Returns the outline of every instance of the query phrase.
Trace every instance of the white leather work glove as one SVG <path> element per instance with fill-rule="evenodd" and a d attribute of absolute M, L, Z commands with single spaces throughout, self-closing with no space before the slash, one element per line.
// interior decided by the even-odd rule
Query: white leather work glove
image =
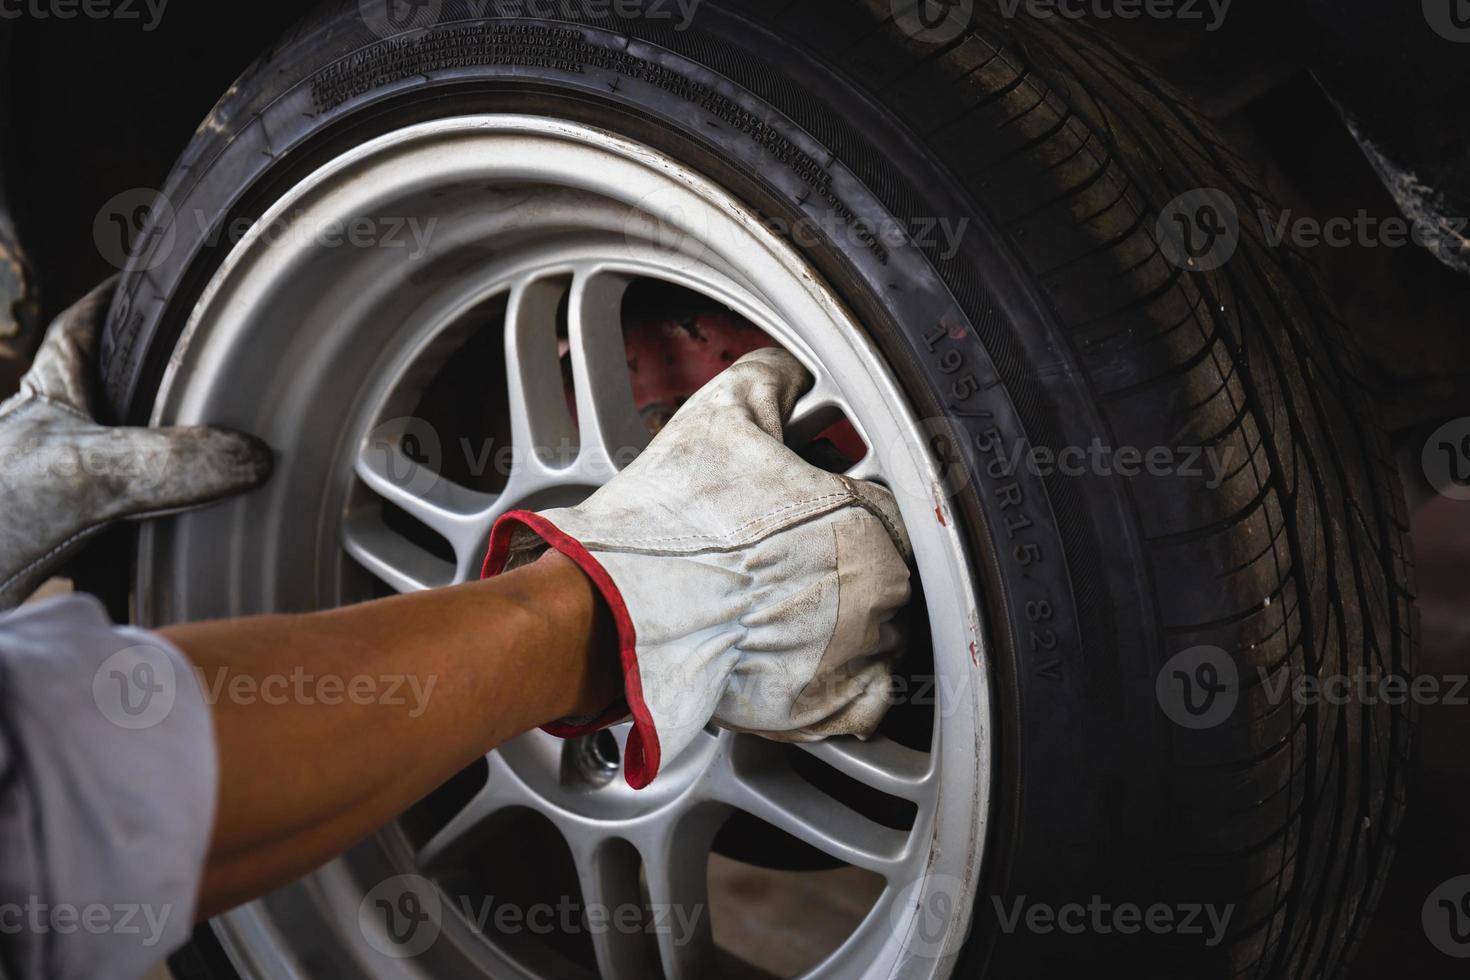
<path fill-rule="evenodd" d="M 897 653 L 897 632 L 889 623 L 909 597 L 909 545 L 894 499 L 884 488 L 813 468 L 782 443 L 783 427 L 811 377 L 793 356 L 776 348 L 746 355 L 689 399 L 633 463 L 578 507 L 506 514 L 493 526 L 484 573 L 486 578 L 535 559 L 549 545 L 575 561 L 599 588 L 617 623 L 626 698 L 594 719 L 567 719 L 545 730 L 564 736 L 582 735 L 632 715 L 624 769 L 628 784 L 641 789 L 657 775 L 662 760 L 676 758 L 708 723 L 791 742 L 843 734 L 870 737 L 891 703 L 890 665 Z"/>
<path fill-rule="evenodd" d="M 272 469 L 270 451 L 253 437 L 211 428 L 140 429 L 103 427 L 94 421 L 90 390 L 98 335 L 116 284 L 113 278 L 54 320 L 16 394 L 0 404 L 0 603 L 0 610 L 14 607 L 114 519 L 155 516 L 210 502 L 261 484 Z"/>

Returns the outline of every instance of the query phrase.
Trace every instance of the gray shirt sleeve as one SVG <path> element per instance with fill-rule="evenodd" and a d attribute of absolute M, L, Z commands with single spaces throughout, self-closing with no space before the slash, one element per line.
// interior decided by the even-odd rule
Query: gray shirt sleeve
<path fill-rule="evenodd" d="M 138 978 L 188 938 L 213 820 L 218 772 L 211 716 L 192 668 L 176 647 L 149 631 L 112 625 L 96 599 L 76 594 L 38 603 L 0 617 L 0 976 L 8 980 Z"/>

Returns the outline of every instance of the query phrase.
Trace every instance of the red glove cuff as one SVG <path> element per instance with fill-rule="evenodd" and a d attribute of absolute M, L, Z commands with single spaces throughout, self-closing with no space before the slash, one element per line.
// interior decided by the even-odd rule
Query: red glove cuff
<path fill-rule="evenodd" d="M 541 730 L 558 737 L 567 738 L 586 735 L 606 727 L 631 714 L 633 723 L 624 751 L 624 772 L 627 783 L 634 789 L 644 788 L 657 774 L 661 762 L 658 735 L 643 696 L 636 651 L 636 635 L 633 623 L 619 590 L 607 571 L 581 543 L 563 532 L 544 517 L 529 511 L 512 511 L 501 516 L 492 527 L 488 553 L 482 569 L 482 580 L 500 575 L 509 557 L 513 535 L 521 527 L 537 535 L 551 547 L 575 563 L 599 591 L 611 612 L 617 630 L 626 701 L 616 702 L 591 721 L 577 724 L 560 721 L 543 726 Z"/>

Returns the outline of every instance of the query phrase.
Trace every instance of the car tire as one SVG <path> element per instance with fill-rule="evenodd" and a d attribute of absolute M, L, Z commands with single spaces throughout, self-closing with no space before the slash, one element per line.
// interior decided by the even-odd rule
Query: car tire
<path fill-rule="evenodd" d="M 343 149 L 407 124 L 463 112 L 527 112 L 590 123 L 654 147 L 730 190 L 783 234 L 860 319 L 918 411 L 936 424 L 935 452 L 948 457 L 952 477 L 934 496 L 935 520 L 961 524 L 983 589 L 983 628 L 996 712 L 994 784 L 983 879 L 959 976 L 1048 976 L 1077 965 L 1137 975 L 1338 977 L 1370 918 L 1401 822 L 1412 721 L 1407 708 L 1379 703 L 1333 704 L 1296 695 L 1305 680 L 1410 673 L 1416 635 L 1403 492 L 1359 378 L 1360 361 L 1311 264 L 1268 240 L 1257 217 L 1275 212 L 1248 165 L 1208 123 L 1111 41 L 1070 24 L 1006 19 L 986 4 L 955 4 L 950 20 L 924 19 L 912 0 L 818 4 L 763 0 L 707 0 L 687 25 L 666 4 L 650 0 L 553 21 L 476 14 L 477 4 L 421 4 L 433 17 L 388 30 L 358 3 L 326 3 L 249 70 L 212 111 L 167 182 L 120 289 L 103 341 L 106 398 L 117 418 L 144 422 L 191 310 L 232 243 L 230 229 L 260 216 L 293 180 Z"/>

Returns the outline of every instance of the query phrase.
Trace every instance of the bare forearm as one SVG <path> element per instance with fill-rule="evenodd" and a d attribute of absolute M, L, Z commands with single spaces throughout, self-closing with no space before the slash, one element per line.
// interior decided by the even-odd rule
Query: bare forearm
<path fill-rule="evenodd" d="M 182 626 L 162 631 L 193 660 L 212 704 L 221 774 L 215 829 L 200 902 L 201 915 L 209 915 L 300 876 L 375 830 L 466 765 L 502 741 L 561 716 L 596 711 L 619 693 L 618 674 L 596 592 L 574 565 L 553 553 L 530 566 L 490 581 L 406 596 L 316 614 L 265 617 Z"/>

